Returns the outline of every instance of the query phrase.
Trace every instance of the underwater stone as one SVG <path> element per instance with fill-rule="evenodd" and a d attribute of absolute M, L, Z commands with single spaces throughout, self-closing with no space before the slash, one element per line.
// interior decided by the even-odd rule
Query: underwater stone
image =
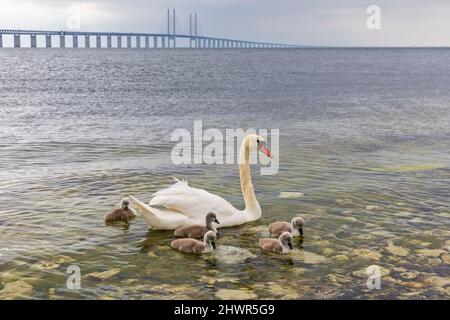
<path fill-rule="evenodd" d="M 371 260 L 378 260 L 383 256 L 379 253 L 368 249 L 355 249 L 352 251 L 352 255 L 356 256 L 362 259 Z"/>
<path fill-rule="evenodd" d="M 443 262 L 447 264 L 450 264 L 450 254 L 445 254 L 441 257 L 443 261 Z"/>
<path fill-rule="evenodd" d="M 256 299 L 257 295 L 251 291 L 245 290 L 222 289 L 221 289 L 220 289 L 216 292 L 215 296 L 219 299 L 224 300 L 249 300 Z"/>
<path fill-rule="evenodd" d="M 449 277 L 432 276 L 425 278 L 425 280 L 424 281 L 429 284 L 435 286 L 446 287 L 444 286 L 450 285 L 450 279 Z"/>
<path fill-rule="evenodd" d="M 244 262 L 248 259 L 254 258 L 257 256 L 253 254 L 247 249 L 229 246 L 220 246 L 215 250 L 214 254 L 216 259 L 220 262 L 222 262 L 226 264 L 235 264 L 239 263 Z"/>
<path fill-rule="evenodd" d="M 299 192 L 280 192 L 280 193 L 279 197 L 282 198 L 296 198 L 303 197 L 304 195 L 303 193 Z"/>
<path fill-rule="evenodd" d="M 350 260 L 346 255 L 340 254 L 341 255 L 337 255 L 333 257 L 334 260 L 339 263 L 344 263 L 349 261 Z"/>
<path fill-rule="evenodd" d="M 30 294 L 32 292 L 33 288 L 31 285 L 24 281 L 20 280 L 19 281 L 11 282 L 6 284 L 4 288 L 0 291 L 0 300 L 9 300 L 23 298 Z"/>
<path fill-rule="evenodd" d="M 407 271 L 402 273 L 401 272 L 400 276 L 405 279 L 410 280 L 417 278 L 419 274 L 419 272 L 415 271 Z"/>
<path fill-rule="evenodd" d="M 94 272 L 86 275 L 89 277 L 92 277 L 97 279 L 104 280 L 108 279 L 116 275 L 120 272 L 120 269 L 117 268 L 102 272 Z"/>
<path fill-rule="evenodd" d="M 377 205 L 368 205 L 367 207 L 366 205 L 366 210 L 372 211 L 370 210 L 376 210 L 381 209 L 381 206 Z"/>
<path fill-rule="evenodd" d="M 40 261 L 30 267 L 33 269 L 44 270 L 49 270 L 58 269 L 60 266 L 60 264 L 55 263 L 47 261 Z"/>
<path fill-rule="evenodd" d="M 409 254 L 409 250 L 406 248 L 400 246 L 396 246 L 391 242 L 393 241 L 389 241 L 386 250 L 390 252 L 392 254 L 398 256 L 406 256 Z"/>
<path fill-rule="evenodd" d="M 290 252 L 292 259 L 295 260 L 300 261 L 306 264 L 316 264 L 325 263 L 327 260 L 327 258 L 323 256 L 316 254 L 312 252 L 294 250 Z"/>
<path fill-rule="evenodd" d="M 445 251 L 440 249 L 420 249 L 416 251 L 420 255 L 428 257 L 438 257 L 442 254 L 446 252 Z"/>

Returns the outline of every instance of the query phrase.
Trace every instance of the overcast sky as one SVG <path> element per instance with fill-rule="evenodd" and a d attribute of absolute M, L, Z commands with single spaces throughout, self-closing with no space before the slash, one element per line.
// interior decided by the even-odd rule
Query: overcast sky
<path fill-rule="evenodd" d="M 450 46 L 450 0 L 262 0 L 85 0 L 77 1 L 55 0 L 0 0 L 0 28 L 26 28 L 66 30 L 71 6 L 78 4 L 81 12 L 81 30 L 89 31 L 162 32 L 166 30 L 166 11 L 168 7 L 177 9 L 177 30 L 188 33 L 188 12 L 198 11 L 200 31 L 202 35 L 253 40 L 315 45 L 374 46 Z M 367 16 L 366 10 L 369 5 L 378 5 L 381 10 L 381 30 L 369 30 L 366 25 Z"/>

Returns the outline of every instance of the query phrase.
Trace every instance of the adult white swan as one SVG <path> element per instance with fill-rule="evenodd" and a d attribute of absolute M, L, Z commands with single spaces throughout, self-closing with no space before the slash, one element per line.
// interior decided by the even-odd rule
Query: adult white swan
<path fill-rule="evenodd" d="M 250 169 L 250 152 L 258 149 L 269 157 L 273 157 L 267 148 L 265 141 L 261 136 L 253 134 L 245 137 L 241 144 L 239 158 L 239 165 L 242 194 L 245 202 L 245 210 L 239 210 L 232 205 L 226 200 L 221 197 L 210 193 L 204 190 L 190 187 L 186 181 L 178 181 L 170 187 L 156 192 L 148 206 L 131 195 L 130 196 L 131 201 L 139 208 L 147 223 L 152 229 L 163 230 L 172 230 L 190 224 L 203 224 L 206 215 L 210 212 L 215 212 L 220 223 L 219 227 L 235 226 L 260 219 L 261 215 L 261 209 L 255 195 L 252 183 Z"/>

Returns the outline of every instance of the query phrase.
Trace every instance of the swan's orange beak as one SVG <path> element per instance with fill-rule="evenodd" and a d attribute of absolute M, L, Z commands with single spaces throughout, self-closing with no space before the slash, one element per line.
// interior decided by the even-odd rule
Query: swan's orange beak
<path fill-rule="evenodd" d="M 260 151 L 264 153 L 264 154 L 270 158 L 272 158 L 273 157 L 269 149 L 266 148 L 265 145 L 263 145 L 260 147 Z"/>

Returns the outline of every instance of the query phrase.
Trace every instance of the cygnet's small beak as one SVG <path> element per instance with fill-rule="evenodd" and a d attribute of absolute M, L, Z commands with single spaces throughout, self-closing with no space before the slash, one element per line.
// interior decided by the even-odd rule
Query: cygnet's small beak
<path fill-rule="evenodd" d="M 288 242 L 287 244 L 290 249 L 292 250 L 293 248 L 293 246 L 291 242 Z"/>
<path fill-rule="evenodd" d="M 216 245 L 214 241 L 212 241 L 211 244 L 214 250 L 216 249 Z"/>
<path fill-rule="evenodd" d="M 303 228 L 299 228 L 298 230 L 301 236 L 303 236 Z"/>
<path fill-rule="evenodd" d="M 220 223 L 216 217 L 215 219 L 215 223 L 220 224 Z"/>

